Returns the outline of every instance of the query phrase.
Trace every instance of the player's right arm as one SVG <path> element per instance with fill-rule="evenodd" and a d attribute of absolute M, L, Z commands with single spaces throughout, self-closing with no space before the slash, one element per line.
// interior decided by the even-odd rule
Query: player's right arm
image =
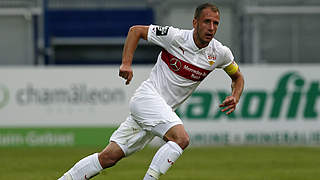
<path fill-rule="evenodd" d="M 119 70 L 119 76 L 125 79 L 126 79 L 126 85 L 128 85 L 132 79 L 133 75 L 133 72 L 131 67 L 132 63 L 133 56 L 136 49 L 139 41 L 141 38 L 145 40 L 147 40 L 149 26 L 147 26 L 135 25 L 130 28 L 124 45 L 122 57 L 122 63 Z"/>

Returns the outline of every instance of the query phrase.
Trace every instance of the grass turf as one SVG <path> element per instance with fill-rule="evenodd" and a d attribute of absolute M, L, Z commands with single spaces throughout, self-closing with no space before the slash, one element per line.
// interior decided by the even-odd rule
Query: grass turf
<path fill-rule="evenodd" d="M 187 149 L 170 170 L 166 174 L 162 176 L 161 180 L 315 180 L 320 179 L 320 147 L 283 147 L 279 146 L 267 147 L 250 147 L 243 146 L 241 147 L 227 146 L 225 147 L 211 147 L 193 148 Z M 56 179 L 72 166 L 75 162 L 88 155 L 100 150 L 99 148 L 75 148 L 44 147 L 40 148 L 0 148 L 0 179 L 21 180 L 49 180 Z M 142 180 L 156 149 L 146 148 L 145 149 L 129 157 L 122 160 L 115 166 L 109 169 L 105 170 L 99 175 L 93 178 L 93 180 Z"/>

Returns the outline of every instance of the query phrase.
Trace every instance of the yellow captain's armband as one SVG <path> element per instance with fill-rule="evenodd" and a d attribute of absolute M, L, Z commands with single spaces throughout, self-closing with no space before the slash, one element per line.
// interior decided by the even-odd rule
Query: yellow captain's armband
<path fill-rule="evenodd" d="M 231 64 L 224 68 L 224 70 L 228 75 L 232 75 L 236 73 L 238 69 L 238 66 L 234 60 Z"/>

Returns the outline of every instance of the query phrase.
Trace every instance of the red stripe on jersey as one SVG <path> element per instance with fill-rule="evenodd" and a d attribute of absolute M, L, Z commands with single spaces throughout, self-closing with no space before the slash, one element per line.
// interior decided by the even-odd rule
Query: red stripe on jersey
<path fill-rule="evenodd" d="M 211 71 L 196 66 L 182 60 L 174 56 L 165 50 L 163 49 L 162 51 L 161 58 L 168 66 L 170 70 L 174 72 L 176 74 L 190 80 L 197 81 L 202 81 Z"/>

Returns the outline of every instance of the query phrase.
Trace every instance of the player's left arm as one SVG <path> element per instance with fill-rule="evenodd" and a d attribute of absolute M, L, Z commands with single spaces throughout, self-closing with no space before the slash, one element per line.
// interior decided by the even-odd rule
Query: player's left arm
<path fill-rule="evenodd" d="M 233 61 L 234 62 L 224 68 L 224 70 L 229 76 L 232 80 L 232 84 L 231 85 L 232 91 L 231 95 L 226 97 L 224 101 L 218 106 L 223 107 L 225 107 L 220 111 L 225 112 L 227 113 L 225 114 L 229 114 L 231 113 L 236 109 L 236 105 L 237 105 L 240 99 L 241 95 L 243 91 L 244 85 L 244 78 L 242 73 L 241 73 L 239 68 L 237 64 Z"/>

